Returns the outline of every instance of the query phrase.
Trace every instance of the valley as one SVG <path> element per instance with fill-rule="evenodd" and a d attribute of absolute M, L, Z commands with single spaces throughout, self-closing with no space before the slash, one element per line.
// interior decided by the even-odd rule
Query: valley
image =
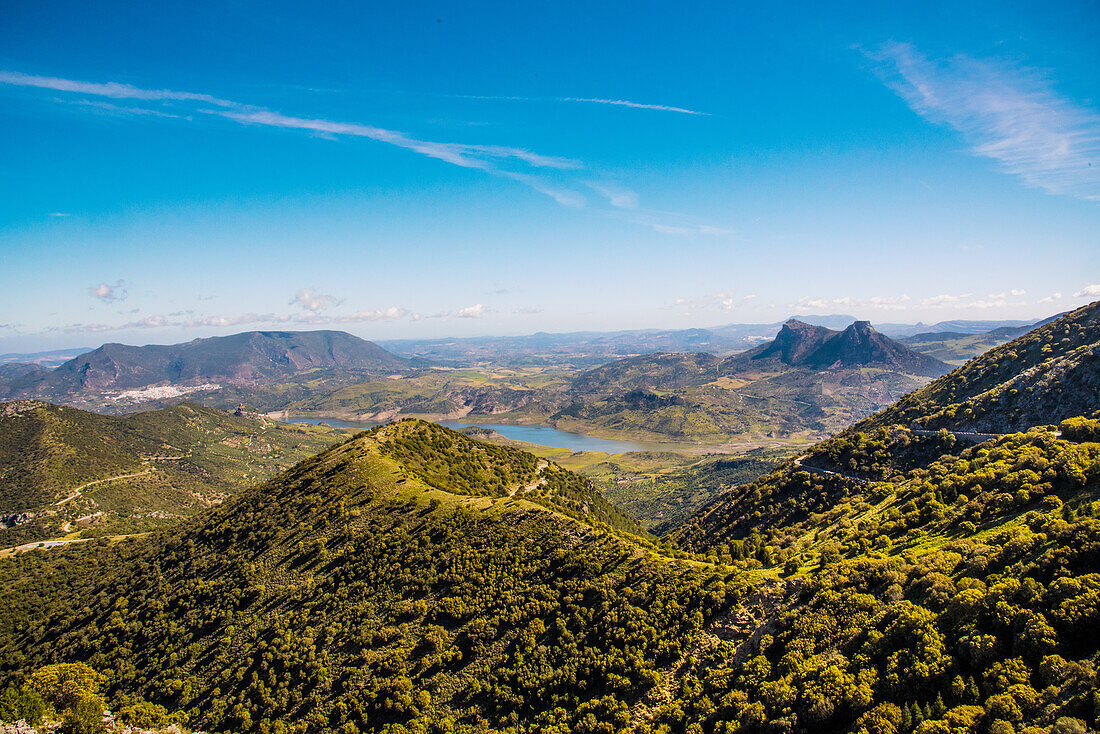
<path fill-rule="evenodd" d="M 106 675 L 108 698 L 154 702 L 190 725 L 214 731 L 536 732 L 759 732 L 778 720 L 792 731 L 913 732 L 1069 731 L 1096 722 L 1097 589 L 1100 561 L 1100 403 L 1096 402 L 1099 302 L 1068 314 L 931 382 L 831 438 L 794 450 L 790 443 L 723 454 L 650 450 L 611 454 L 523 444 L 484 427 L 448 428 L 411 417 L 343 436 L 324 426 L 271 424 L 271 431 L 314 431 L 330 448 L 226 494 L 212 507 L 127 537 L 98 538 L 0 558 L 0 672 L 6 681 L 66 660 L 80 660 Z M 39 403 L 7 403 L 8 420 L 20 427 L 65 420 L 120 431 L 107 443 L 147 458 L 198 455 L 198 443 L 146 446 L 156 427 L 231 420 L 225 414 L 190 404 L 118 419 Z M 719 363 L 710 358 L 657 355 L 657 379 L 637 360 L 575 381 L 598 396 L 608 382 L 655 393 L 690 389 Z M 108 476 L 67 478 L 45 458 L 17 470 L 55 478 L 36 501 L 67 507 L 154 470 L 91 449 Z"/>
<path fill-rule="evenodd" d="M 887 3 L 385 2 L 15 2 L 0 20 L 0 734 L 1100 734 L 1100 43 L 1098 0 Z"/>

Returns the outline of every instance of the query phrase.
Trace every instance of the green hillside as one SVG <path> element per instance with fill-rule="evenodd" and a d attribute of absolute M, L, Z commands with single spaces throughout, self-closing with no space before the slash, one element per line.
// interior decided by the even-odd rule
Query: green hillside
<path fill-rule="evenodd" d="M 551 490 L 541 506 L 516 496 L 479 496 L 436 489 L 416 476 L 424 469 L 391 458 L 426 437 L 447 437 L 416 425 L 399 424 L 363 434 L 263 485 L 246 491 L 187 526 L 142 540 L 20 555 L 0 563 L 0 669 L 6 678 L 51 661 L 76 658 L 108 674 L 112 695 L 125 690 L 190 714 L 192 724 L 220 731 L 377 731 L 400 724 L 416 730 L 564 728 L 582 730 L 595 722 L 628 722 L 645 717 L 636 707 L 661 684 L 667 671 L 696 643 L 706 619 L 742 592 L 722 575 L 654 555 L 644 542 L 615 534 L 604 524 L 573 519 L 556 510 Z M 509 453 L 487 462 L 510 485 L 534 459 Z"/>
<path fill-rule="evenodd" d="M 1066 418 L 1090 413 L 1100 408 L 1100 302 L 1094 302 L 1069 313 L 1006 344 L 995 348 L 904 398 L 895 405 L 867 421 L 866 427 L 909 423 L 916 420 L 925 428 L 1004 433 L 1043 424 L 1055 424 Z"/>
<path fill-rule="evenodd" d="M 28 513 L 33 517 L 0 531 L 0 548 L 57 536 L 84 527 L 83 534 L 141 531 L 192 514 L 251 484 L 262 481 L 344 438 L 341 433 L 324 427 L 279 424 L 268 420 L 235 415 L 186 403 L 166 409 L 117 418 L 35 401 L 19 401 L 0 405 L 0 516 Z"/>
<path fill-rule="evenodd" d="M 15 683 L 47 663 L 84 661 L 106 674 L 108 696 L 135 695 L 188 715 L 190 725 L 217 732 L 633 732 L 642 733 L 1082 734 L 1100 724 L 1100 637 L 1100 427 L 1092 417 L 1065 421 L 1058 436 L 1040 414 L 1034 428 L 987 439 L 873 421 L 814 446 L 749 484 L 736 484 L 737 467 L 710 461 L 680 468 L 680 477 L 714 498 L 664 538 L 682 549 L 671 553 L 599 508 L 589 482 L 513 448 L 489 444 L 416 420 L 367 431 L 182 524 L 141 539 L 19 554 L 0 563 L 0 677 Z M 1048 340 L 1051 360 L 1072 359 L 1078 347 Z M 1054 398 L 1059 384 L 1039 370 L 1027 373 Z"/>

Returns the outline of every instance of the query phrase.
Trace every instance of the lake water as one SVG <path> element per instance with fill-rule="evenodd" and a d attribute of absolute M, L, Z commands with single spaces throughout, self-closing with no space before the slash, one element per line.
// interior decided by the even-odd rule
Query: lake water
<path fill-rule="evenodd" d="M 572 451 L 600 451 L 612 454 L 646 449 L 643 444 L 627 441 L 613 440 L 571 433 L 545 426 L 480 423 L 464 423 L 457 421 L 439 421 L 440 425 L 456 430 L 474 426 L 493 430 L 512 440 L 522 441 L 542 446 L 567 448 Z M 335 427 L 368 429 L 379 423 L 348 421 L 330 418 L 290 417 L 284 420 L 290 423 L 326 424 Z"/>

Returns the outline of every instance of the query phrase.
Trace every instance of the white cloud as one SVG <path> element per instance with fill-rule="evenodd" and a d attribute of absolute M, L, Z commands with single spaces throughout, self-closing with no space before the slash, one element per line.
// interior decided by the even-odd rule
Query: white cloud
<path fill-rule="evenodd" d="M 705 294 L 701 297 L 692 299 L 682 298 L 674 299 L 673 306 L 687 306 L 689 310 L 682 315 L 690 315 L 691 311 L 706 310 L 713 310 L 728 311 L 741 306 L 758 297 L 753 294 L 738 297 L 732 292 L 717 292 Z"/>
<path fill-rule="evenodd" d="M 1017 297 L 1021 296 L 1026 295 L 1027 291 L 1024 289 L 1013 289 L 1009 292 L 1011 296 Z"/>
<path fill-rule="evenodd" d="M 359 311 L 345 316 L 337 317 L 336 322 L 343 323 L 370 322 L 402 319 L 411 314 L 407 309 L 395 306 L 382 310 L 377 310 Z M 414 320 L 420 319 L 417 314 Z"/>
<path fill-rule="evenodd" d="M 296 305 L 308 311 L 315 313 L 339 304 L 343 301 L 332 295 L 321 294 L 311 287 L 298 290 L 288 305 Z"/>
<path fill-rule="evenodd" d="M 636 218 L 636 222 L 661 233 L 681 236 L 688 235 L 725 235 L 732 234 L 732 230 L 717 227 L 709 225 L 693 224 L 671 224 L 661 221 L 657 221 L 650 216 Z"/>
<path fill-rule="evenodd" d="M 124 287 L 125 285 L 124 280 L 119 280 L 114 284 L 109 284 L 102 282 L 96 286 L 90 287 L 88 291 L 90 295 L 104 302 L 109 303 L 125 300 L 128 294 Z"/>
<path fill-rule="evenodd" d="M 512 313 L 518 315 L 533 315 L 541 313 L 542 309 L 537 308 L 525 307 L 521 307 L 513 309 Z"/>
<path fill-rule="evenodd" d="M 919 304 L 921 307 L 932 308 L 951 306 L 955 305 L 962 301 L 973 297 L 972 293 L 957 295 L 943 294 L 922 299 Z"/>
<path fill-rule="evenodd" d="M 465 308 L 459 309 L 455 315 L 458 318 L 481 318 L 487 311 L 486 307 L 482 304 L 479 303 Z"/>
<path fill-rule="evenodd" d="M 1050 303 L 1063 299 L 1063 294 L 1057 292 L 1045 297 L 1040 299 L 1036 302 L 1041 304 Z"/>
<path fill-rule="evenodd" d="M 907 309 L 911 300 L 907 294 L 896 296 L 877 296 L 866 298 L 857 298 L 846 296 L 829 299 L 820 297 L 805 297 L 787 306 L 801 310 L 844 309 L 853 308 L 886 311 L 901 311 Z"/>
<path fill-rule="evenodd" d="M 1093 298 L 1100 297 L 1100 284 L 1090 284 L 1081 290 L 1073 294 L 1073 298 Z"/>
<path fill-rule="evenodd" d="M 878 63 L 878 72 L 885 83 L 908 103 L 913 110 L 930 121 L 951 126 L 968 140 L 972 154 L 996 160 L 1005 171 L 1047 192 L 1100 202 L 1100 165 L 1092 165 L 1100 159 L 1100 114 L 1058 94 L 1046 74 L 999 60 L 977 59 L 962 55 L 940 60 L 930 60 L 909 44 L 890 43 L 867 55 Z"/>
<path fill-rule="evenodd" d="M 462 167 L 478 169 L 494 175 L 502 175 L 527 184 L 541 193 L 549 195 L 567 206 L 583 206 L 584 200 L 574 193 L 566 193 L 539 179 L 509 170 L 502 165 L 518 163 L 534 169 L 569 170 L 584 168 L 581 162 L 567 158 L 545 155 L 521 148 L 493 145 L 449 143 L 418 139 L 401 132 L 366 125 L 292 116 L 252 105 L 243 104 L 209 95 L 168 90 L 151 90 L 114 82 L 98 83 L 29 75 L 18 72 L 0 71 L 0 84 L 47 89 L 85 95 L 158 103 L 171 102 L 192 104 L 194 114 L 215 115 L 242 124 L 302 130 L 328 137 L 339 136 L 363 137 L 406 149 Z M 76 102 L 119 112 L 180 117 L 154 108 L 120 108 L 108 103 Z"/>
<path fill-rule="evenodd" d="M 591 103 L 657 111 L 664 111 L 701 116 L 709 116 L 709 113 L 702 112 L 685 108 L 664 105 L 639 103 L 626 100 L 607 99 L 597 98 L 561 98 L 561 101 L 570 102 Z"/>
<path fill-rule="evenodd" d="M 65 218 L 71 216 L 71 214 L 67 212 L 52 212 L 48 214 L 49 217 L 60 218 Z"/>
<path fill-rule="evenodd" d="M 94 83 L 31 75 L 18 72 L 0 71 L 0 83 L 49 89 L 121 99 L 191 101 L 229 107 L 237 106 L 235 103 L 208 95 L 166 90 L 147 90 L 125 84 L 111 83 Z"/>

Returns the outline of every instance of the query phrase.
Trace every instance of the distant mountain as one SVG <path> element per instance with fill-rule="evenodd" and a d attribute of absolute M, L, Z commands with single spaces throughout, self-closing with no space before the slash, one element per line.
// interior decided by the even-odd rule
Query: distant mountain
<path fill-rule="evenodd" d="M 585 395 L 640 390 L 673 390 L 702 384 L 718 377 L 717 368 L 721 361 L 719 357 L 706 353 L 655 353 L 619 360 L 585 372 L 573 380 L 571 391 L 576 398 Z"/>
<path fill-rule="evenodd" d="M 91 347 L 52 350 L 30 353 L 12 353 L 0 354 L 0 365 L 14 362 L 36 364 L 45 367 L 54 367 L 82 354 L 92 351 Z"/>
<path fill-rule="evenodd" d="M 819 369 L 875 367 L 922 376 L 938 376 L 949 370 L 949 366 L 939 360 L 916 352 L 876 331 L 867 321 L 856 321 L 842 331 L 834 331 L 824 327 L 811 325 L 793 319 L 785 323 L 773 341 L 726 360 L 719 369 L 725 374 L 734 374 L 754 369 L 773 369 L 781 365 Z"/>
<path fill-rule="evenodd" d="M 917 421 L 925 427 L 1000 433 L 1022 429 L 1100 410 L 1100 305 L 1098 301 L 1071 312 L 990 351 L 900 400 L 897 404 L 868 420 L 862 427 L 904 424 Z"/>
<path fill-rule="evenodd" d="M 1032 322 L 1020 320 L 948 320 L 929 325 L 918 322 L 917 324 L 886 323 L 879 325 L 879 330 L 893 338 L 897 339 L 923 333 L 933 333 L 948 332 L 964 334 L 983 334 L 999 328 L 1018 328 L 1031 326 Z"/>
<path fill-rule="evenodd" d="M 619 358 L 652 353 L 705 352 L 726 357 L 771 340 L 783 321 L 767 323 L 738 323 L 702 328 L 676 329 L 646 329 L 603 332 L 537 333 L 519 336 L 389 340 L 380 342 L 381 346 L 402 356 L 423 358 L 456 366 L 471 366 L 483 361 L 504 365 L 565 365 L 584 370 Z M 985 333 L 998 327 L 1024 327 L 1030 322 L 1011 320 L 1007 321 L 947 321 L 934 324 L 878 324 L 878 331 L 895 339 L 920 333 L 952 331 L 970 334 Z M 853 315 L 831 314 L 827 315 L 798 315 L 793 318 L 804 323 L 841 331 L 857 320 Z"/>
<path fill-rule="evenodd" d="M 132 390 L 158 385 L 193 385 L 198 383 L 235 384 L 264 383 L 319 369 L 338 369 L 347 371 L 380 373 L 409 370 L 414 362 L 392 354 L 373 343 L 340 331 L 307 331 L 303 332 L 247 332 L 230 336 L 199 339 L 182 344 L 134 346 L 110 343 L 68 361 L 52 371 L 29 372 L 7 380 L 7 397 L 35 397 L 60 398 L 88 393 Z"/>
<path fill-rule="evenodd" d="M 900 396 L 925 384 L 929 377 L 941 375 L 951 368 L 933 358 L 918 354 L 875 331 L 867 322 L 854 322 L 841 332 L 791 319 L 781 327 L 776 338 L 745 353 L 725 359 L 706 353 L 656 353 L 621 359 L 580 374 L 540 403 L 542 408 L 558 400 L 558 412 L 539 418 L 565 430 L 626 432 L 647 438 L 715 441 L 735 436 L 763 438 L 794 437 L 815 438 L 840 429 L 893 403 Z"/>
<path fill-rule="evenodd" d="M 916 351 L 936 358 L 956 366 L 991 349 L 1059 318 L 1066 314 L 1060 314 L 1042 320 L 1036 323 L 1022 326 L 1002 326 L 983 333 L 940 331 L 928 331 L 898 338 L 899 342 Z"/>

